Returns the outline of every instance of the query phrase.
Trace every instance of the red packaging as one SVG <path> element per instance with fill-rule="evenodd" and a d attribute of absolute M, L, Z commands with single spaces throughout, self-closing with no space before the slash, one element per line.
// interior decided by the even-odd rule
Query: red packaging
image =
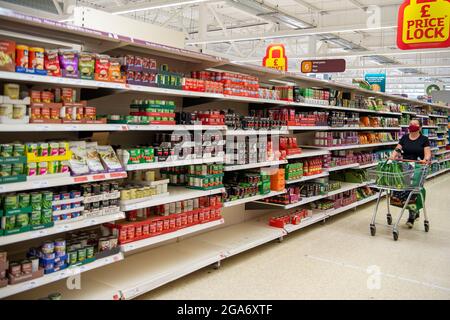
<path fill-rule="evenodd" d="M 42 91 L 41 94 L 41 102 L 46 103 L 53 103 L 54 101 L 54 94 L 50 91 Z"/>
<path fill-rule="evenodd" d="M 163 220 L 163 229 L 164 231 L 168 231 L 170 228 L 170 219 L 167 219 L 167 218 Z"/>
<path fill-rule="evenodd" d="M 204 220 L 210 220 L 210 210 L 208 209 L 206 210 L 204 210 Z"/>
<path fill-rule="evenodd" d="M 134 81 L 135 79 L 135 72 L 131 70 L 127 70 L 126 76 L 126 80 L 129 81 Z"/>
<path fill-rule="evenodd" d="M 85 107 L 84 110 L 84 118 L 88 120 L 96 120 L 96 108 L 94 107 Z"/>
<path fill-rule="evenodd" d="M 40 119 L 41 117 L 41 109 L 38 107 L 32 107 L 30 108 L 31 112 L 30 110 L 30 115 L 31 119 Z"/>
<path fill-rule="evenodd" d="M 110 57 L 107 55 L 98 55 L 96 56 L 95 69 L 95 80 L 102 81 L 109 81 L 109 77 Z"/>
<path fill-rule="evenodd" d="M 81 107 L 76 107 L 76 119 L 74 120 L 82 120 L 84 115 L 84 111 L 83 109 L 85 108 Z"/>
<path fill-rule="evenodd" d="M 61 70 L 59 61 L 58 50 L 48 50 L 45 52 L 44 61 L 45 69 L 47 70 L 47 74 L 50 76 L 55 76 L 60 77 L 61 75 Z"/>
<path fill-rule="evenodd" d="M 142 225 L 137 225 L 135 228 L 135 237 L 138 238 L 142 237 Z"/>
<path fill-rule="evenodd" d="M 41 92 L 37 90 L 31 90 L 30 92 L 31 102 L 38 103 L 42 102 L 41 101 Z"/>
<path fill-rule="evenodd" d="M 192 212 L 188 212 L 187 215 L 187 223 L 188 225 L 192 225 L 193 223 L 193 214 Z"/>
<path fill-rule="evenodd" d="M 163 222 L 162 220 L 158 220 L 156 223 L 156 232 L 159 233 L 163 231 Z"/>
<path fill-rule="evenodd" d="M 181 224 L 182 226 L 186 226 L 188 224 L 187 219 L 187 214 L 181 214 Z"/>
<path fill-rule="evenodd" d="M 75 102 L 74 101 L 74 90 L 70 88 L 63 88 L 61 91 L 61 98 L 62 102 L 67 103 Z"/>
<path fill-rule="evenodd" d="M 150 233 L 150 225 L 147 223 L 146 223 L 142 225 L 142 235 L 144 236 L 148 236 Z"/>
<path fill-rule="evenodd" d="M 130 226 L 127 231 L 127 240 L 133 240 L 135 237 L 135 230 L 134 226 Z"/>
<path fill-rule="evenodd" d="M 157 221 L 151 221 L 151 222 L 149 226 L 149 234 L 152 235 L 156 233 L 157 231 Z"/>
<path fill-rule="evenodd" d="M 40 107 L 40 118 L 45 120 L 49 120 L 51 116 L 50 108 L 46 107 L 42 107 L 41 109 Z"/>
<path fill-rule="evenodd" d="M 120 243 L 122 243 L 126 241 L 127 240 L 127 236 L 128 232 L 126 227 L 119 229 L 119 234 L 118 239 Z"/>
<path fill-rule="evenodd" d="M 176 228 L 181 228 L 182 225 L 181 220 L 181 216 L 178 215 L 176 218 Z"/>
<path fill-rule="evenodd" d="M 200 210 L 199 214 L 198 215 L 198 221 L 201 222 L 205 220 L 205 215 L 203 211 L 204 210 Z"/>
<path fill-rule="evenodd" d="M 51 108 L 50 111 L 50 118 L 53 120 L 58 120 L 60 116 L 60 109 L 58 108 Z"/>
<path fill-rule="evenodd" d="M 176 219 L 175 217 L 171 217 L 170 220 L 169 227 L 171 230 L 176 228 Z"/>

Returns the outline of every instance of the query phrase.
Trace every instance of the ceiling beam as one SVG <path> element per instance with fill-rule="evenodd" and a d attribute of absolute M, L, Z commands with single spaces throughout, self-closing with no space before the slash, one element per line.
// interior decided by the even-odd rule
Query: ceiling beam
<path fill-rule="evenodd" d="M 167 1 L 163 1 L 153 2 L 145 1 L 144 3 L 140 3 L 135 5 L 119 6 L 114 6 L 106 8 L 107 11 L 111 13 L 116 15 L 153 10 L 164 8 L 176 7 L 196 4 L 213 1 L 211 0 L 169 0 Z"/>
<path fill-rule="evenodd" d="M 365 31 L 389 29 L 397 28 L 396 22 L 391 22 L 379 27 L 367 27 L 367 24 L 339 27 L 332 26 L 307 29 L 281 31 L 272 33 L 254 34 L 245 34 L 226 37 L 204 38 L 205 39 L 200 38 L 195 40 L 188 41 L 187 44 L 204 44 L 228 42 L 243 41 L 248 41 L 266 39 L 276 39 L 296 37 L 302 37 L 314 35 L 320 35 L 334 33 L 352 33 L 356 31 Z"/>

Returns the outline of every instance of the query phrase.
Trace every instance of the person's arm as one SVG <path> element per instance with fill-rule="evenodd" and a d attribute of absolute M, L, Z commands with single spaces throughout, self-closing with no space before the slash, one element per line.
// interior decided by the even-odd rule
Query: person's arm
<path fill-rule="evenodd" d="M 429 163 L 431 162 L 431 156 L 432 158 L 431 150 L 430 146 L 426 146 L 424 149 L 424 162 Z"/>
<path fill-rule="evenodd" d="M 401 139 L 395 148 L 392 152 L 390 158 L 391 159 L 393 160 L 401 158 L 402 152 L 402 139 Z"/>

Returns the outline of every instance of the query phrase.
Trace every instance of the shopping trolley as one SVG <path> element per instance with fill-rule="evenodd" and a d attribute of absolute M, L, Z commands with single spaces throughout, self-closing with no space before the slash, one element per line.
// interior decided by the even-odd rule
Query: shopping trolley
<path fill-rule="evenodd" d="M 405 210 L 410 206 L 410 201 L 414 195 L 420 198 L 424 214 L 424 226 L 425 232 L 429 232 L 429 222 L 425 205 L 425 199 L 423 190 L 423 186 L 430 167 L 417 161 L 405 160 L 387 160 L 378 164 L 376 168 L 368 169 L 369 178 L 375 182 L 373 186 L 379 190 L 377 201 L 370 225 L 370 232 L 373 237 L 376 233 L 375 222 L 380 201 L 384 193 L 386 193 L 387 205 L 387 225 L 392 226 L 392 216 L 390 212 L 390 202 L 393 192 L 409 192 L 406 200 L 401 210 L 400 216 L 393 226 L 393 237 L 396 242 L 399 236 L 398 226 Z"/>

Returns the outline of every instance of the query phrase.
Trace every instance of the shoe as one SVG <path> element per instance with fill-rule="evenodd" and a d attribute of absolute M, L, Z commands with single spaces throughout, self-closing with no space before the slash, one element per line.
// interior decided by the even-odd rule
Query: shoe
<path fill-rule="evenodd" d="M 413 228 L 415 219 L 409 218 L 406 224 L 408 227 L 408 228 L 412 229 Z"/>

